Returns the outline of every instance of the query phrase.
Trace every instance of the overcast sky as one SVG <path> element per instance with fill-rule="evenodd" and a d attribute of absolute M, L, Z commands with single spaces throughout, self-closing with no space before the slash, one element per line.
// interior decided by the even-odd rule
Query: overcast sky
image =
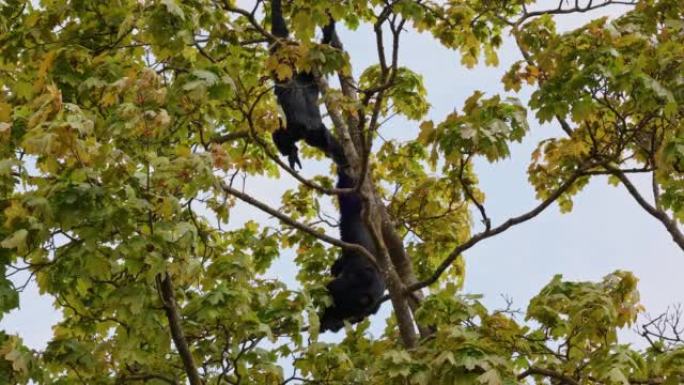
<path fill-rule="evenodd" d="M 573 280 L 597 280 L 617 269 L 631 270 L 640 278 L 639 287 L 643 303 L 649 312 L 656 314 L 665 310 L 668 305 L 684 301 L 684 255 L 673 242 L 662 225 L 642 210 L 623 188 L 608 185 L 605 178 L 595 178 L 575 199 L 574 211 L 561 215 L 555 205 L 534 219 L 482 242 L 467 252 L 465 292 L 484 294 L 484 303 L 493 309 L 506 305 L 500 295 L 506 295 L 513 299 L 515 307 L 524 309 L 528 301 L 558 272 Z M 458 53 L 441 48 L 429 35 L 410 32 L 402 36 L 400 63 L 423 75 L 431 106 L 429 118 L 438 121 L 456 108 L 461 109 L 464 100 L 478 89 L 490 96 L 497 93 L 519 97 L 524 100 L 529 96 L 529 88 L 517 95 L 504 92 L 500 82 L 501 77 L 510 64 L 521 58 L 514 45 L 507 42 L 500 51 L 501 66 L 497 68 L 480 67 L 470 70 L 461 67 Z M 484 162 L 476 164 L 482 190 L 487 194 L 486 207 L 494 225 L 527 211 L 537 204 L 532 186 L 528 185 L 526 171 L 531 151 L 540 139 L 561 135 L 561 131 L 554 125 L 540 126 L 529 113 L 531 132 L 522 144 L 513 144 L 511 158 L 493 165 Z M 51 326 L 61 318 L 52 306 L 52 298 L 40 296 L 32 283 L 21 295 L 21 308 L 12 312 L 0 321 L 0 328 L 21 335 L 28 347 L 42 349 L 51 337 Z M 341 37 L 352 58 L 355 73 L 377 61 L 373 35 L 368 27 L 362 27 L 355 31 L 341 31 Z M 247 181 L 246 190 L 274 206 L 279 206 L 277 191 L 281 192 L 295 185 L 292 179 L 285 176 L 283 182 L 256 179 Z M 381 129 L 384 138 L 407 138 L 415 136 L 418 124 L 396 118 Z M 599 15 L 617 14 L 627 8 L 617 6 L 586 15 L 571 15 L 558 19 L 562 29 L 574 28 Z M 270 271 L 289 284 L 296 285 L 292 252 L 286 252 Z M 266 220 L 267 216 L 248 206 L 240 205 L 230 217 L 236 227 L 246 219 Z M 379 314 L 373 317 L 373 335 L 381 334 L 390 305 L 386 303 Z M 328 163 L 306 161 L 304 165 L 306 175 L 328 172 Z M 639 341 L 630 331 L 621 333 L 624 342 Z M 328 333 L 323 338 L 333 341 L 343 336 L 343 331 L 335 335 Z M 649 181 L 634 178 L 636 185 L 646 188 Z"/>

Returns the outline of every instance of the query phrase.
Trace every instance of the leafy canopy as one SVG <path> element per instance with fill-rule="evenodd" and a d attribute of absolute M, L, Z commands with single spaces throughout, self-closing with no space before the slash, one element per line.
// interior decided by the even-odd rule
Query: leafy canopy
<path fill-rule="evenodd" d="M 44 351 L 28 349 L 19 336 L 0 331 L 0 383 L 37 384 L 429 384 L 504 384 L 521 383 L 674 385 L 684 381 L 684 347 L 676 318 L 663 318 L 642 331 L 650 343 L 644 351 L 617 342 L 617 329 L 632 325 L 641 310 L 634 274 L 618 270 L 598 282 L 568 282 L 558 275 L 532 299 L 522 319 L 509 310 L 491 311 L 460 289 L 464 278 L 462 253 L 484 240 L 532 218 L 557 201 L 563 211 L 571 211 L 574 197 L 595 175 L 609 175 L 611 183 L 623 185 L 647 214 L 657 219 L 684 250 L 684 67 L 684 3 L 680 0 L 640 0 L 615 19 L 599 18 L 573 31 L 559 34 L 553 19 L 560 14 L 590 11 L 613 2 L 562 2 L 547 9 L 525 0 L 391 1 L 291 1 L 284 4 L 293 37 L 270 54 L 269 2 L 257 1 L 244 8 L 232 1 L 124 0 L 113 2 L 66 0 L 7 0 L 0 4 L 0 272 L 0 317 L 19 307 L 20 277 L 32 279 L 63 316 Z M 324 87 L 323 100 L 334 129 L 354 140 L 390 229 L 383 229 L 394 270 L 405 287 L 424 289 L 411 305 L 410 329 L 417 325 L 423 338 L 416 343 L 407 338 L 405 316 L 390 317 L 382 336 L 368 337 L 369 321 L 347 328 L 344 341 L 333 345 L 317 339 L 317 309 L 331 300 L 325 295 L 326 271 L 339 253 L 322 238 L 329 222 L 322 212 L 333 174 L 317 176 L 282 194 L 277 223 L 256 215 L 235 227 L 236 190 L 243 185 L 255 198 L 269 193 L 248 188 L 253 180 L 275 186 L 284 174 L 268 135 L 279 126 L 279 113 L 272 92 L 272 78 L 288 79 L 298 70 L 340 78 L 340 87 Z M 508 38 L 520 47 L 521 57 L 501 80 L 508 91 L 534 88 L 528 104 L 510 95 L 485 95 L 478 90 L 442 120 L 427 120 L 430 104 L 422 76 L 398 62 L 399 35 L 407 28 L 428 33 L 446 49 L 454 50 L 465 67 L 499 64 L 497 51 Z M 541 203 L 531 210 L 499 224 L 490 220 L 472 163 L 479 158 L 493 163 L 509 156 L 511 143 L 521 141 L 529 130 L 528 116 L 560 126 L 565 135 L 540 141 L 527 171 Z M 378 50 L 378 62 L 361 70 L 359 80 L 351 78 L 350 52 L 316 43 L 316 32 L 330 17 L 353 29 L 364 23 L 373 26 L 367 40 Z M 265 274 L 285 248 L 293 249 L 301 287 L 294 289 Z M 415 136 L 408 141 L 378 140 L 378 128 L 396 113 L 416 123 Z M 648 197 L 630 182 L 630 173 L 650 174 L 654 191 Z M 313 149 L 304 149 L 305 157 L 322 157 Z"/>

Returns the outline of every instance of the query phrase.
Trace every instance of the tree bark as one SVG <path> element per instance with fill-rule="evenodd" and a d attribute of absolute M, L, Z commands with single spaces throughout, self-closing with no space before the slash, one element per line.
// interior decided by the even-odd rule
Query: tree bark
<path fill-rule="evenodd" d="M 382 229 L 385 225 L 381 215 L 378 215 L 382 208 L 378 203 L 367 198 L 366 216 L 365 221 L 375 242 L 378 253 L 377 259 L 383 274 L 394 310 L 403 344 L 406 348 L 410 349 L 416 347 L 418 342 L 411 310 L 407 298 L 405 286 L 398 274 L 393 264 L 382 234 Z M 365 183 L 370 188 L 370 180 Z"/>
<path fill-rule="evenodd" d="M 203 385 L 203 381 L 200 377 L 191 352 L 183 331 L 181 323 L 181 318 L 175 298 L 173 283 L 169 275 L 167 273 L 165 276 L 157 275 L 157 281 L 164 308 L 169 324 L 171 336 L 175 346 L 180 356 L 190 384 L 193 385 Z"/>
<path fill-rule="evenodd" d="M 404 246 L 403 241 L 396 231 L 393 223 L 385 206 L 383 204 L 380 209 L 382 220 L 382 234 L 392 263 L 405 287 L 412 286 L 418 282 L 414 272 L 411 259 Z M 422 291 L 407 292 L 407 298 L 414 320 L 418 309 L 423 298 Z M 416 321 L 416 325 L 422 338 L 426 338 L 432 334 L 432 330 Z"/>

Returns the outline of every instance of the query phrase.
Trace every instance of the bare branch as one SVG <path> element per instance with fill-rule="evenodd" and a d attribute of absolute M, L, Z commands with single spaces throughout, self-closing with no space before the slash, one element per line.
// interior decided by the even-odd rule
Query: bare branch
<path fill-rule="evenodd" d="M 261 34 L 269 40 L 269 42 L 277 41 L 279 39 L 273 35 L 259 24 L 255 17 L 255 14 L 251 12 L 231 5 L 228 0 L 223 0 L 222 3 L 223 8 L 229 12 L 236 13 L 243 16 L 247 18 L 251 25 Z"/>
<path fill-rule="evenodd" d="M 527 221 L 537 216 L 561 196 L 564 192 L 568 190 L 579 177 L 584 175 L 584 169 L 580 169 L 573 174 L 555 191 L 546 199 L 533 209 L 526 213 L 509 219 L 497 227 L 483 231 L 477 234 L 464 243 L 456 247 L 438 267 L 430 277 L 409 287 L 408 290 L 413 291 L 422 289 L 436 282 L 439 278 L 453 263 L 461 254 L 483 240 L 499 234 L 514 226 Z"/>
<path fill-rule="evenodd" d="M 561 0 L 556 8 L 530 12 L 524 12 L 522 16 L 515 23 L 516 26 L 521 24 L 526 20 L 530 18 L 545 15 L 556 15 L 563 14 L 582 13 L 598 9 L 610 5 L 635 5 L 637 1 L 633 0 L 622 1 L 616 0 L 608 0 L 598 4 L 593 4 L 592 0 L 589 1 L 587 5 L 582 7 L 577 0 L 573 8 L 562 8 L 563 0 Z"/>
<path fill-rule="evenodd" d="M 292 227 L 311 235 L 320 240 L 347 250 L 355 251 L 362 254 L 378 266 L 374 256 L 370 253 L 362 246 L 355 244 L 345 242 L 338 239 L 319 232 L 306 225 L 296 221 L 286 215 L 246 194 L 239 191 L 224 183 L 221 183 L 221 188 L 227 193 L 277 218 L 284 223 Z"/>
<path fill-rule="evenodd" d="M 678 347 L 684 342 L 684 318 L 682 303 L 666 308 L 666 311 L 656 317 L 646 316 L 646 321 L 637 330 L 638 334 L 645 338 L 656 351 L 661 352 Z"/>
<path fill-rule="evenodd" d="M 606 163 L 606 164 L 601 165 L 619 179 L 628 191 L 641 207 L 652 216 L 658 220 L 664 225 L 666 229 L 671 235 L 675 243 L 684 251 L 684 237 L 677 222 L 668 216 L 666 212 L 658 209 L 649 203 L 641 194 L 626 175 L 620 170 L 611 165 Z"/>
<path fill-rule="evenodd" d="M 649 173 L 654 171 L 654 169 L 646 167 L 642 168 L 635 168 L 623 169 L 619 169 L 619 171 L 626 174 L 630 174 Z M 613 172 L 605 170 L 591 170 L 585 172 L 585 175 L 613 175 Z"/>

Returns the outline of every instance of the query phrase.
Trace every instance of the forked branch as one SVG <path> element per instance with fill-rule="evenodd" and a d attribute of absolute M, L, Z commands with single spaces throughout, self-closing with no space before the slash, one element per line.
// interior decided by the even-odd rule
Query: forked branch
<path fill-rule="evenodd" d="M 453 263 L 463 252 L 469 249 L 481 241 L 499 234 L 514 226 L 525 222 L 537 216 L 553 203 L 564 193 L 569 189 L 578 178 L 584 175 L 584 169 L 580 169 L 573 174 L 557 189 L 552 194 L 533 209 L 526 213 L 516 217 L 511 218 L 498 226 L 490 229 L 486 229 L 470 238 L 468 241 L 458 246 L 447 256 L 430 277 L 407 288 L 410 291 L 420 290 L 436 282 L 440 277 Z"/>

